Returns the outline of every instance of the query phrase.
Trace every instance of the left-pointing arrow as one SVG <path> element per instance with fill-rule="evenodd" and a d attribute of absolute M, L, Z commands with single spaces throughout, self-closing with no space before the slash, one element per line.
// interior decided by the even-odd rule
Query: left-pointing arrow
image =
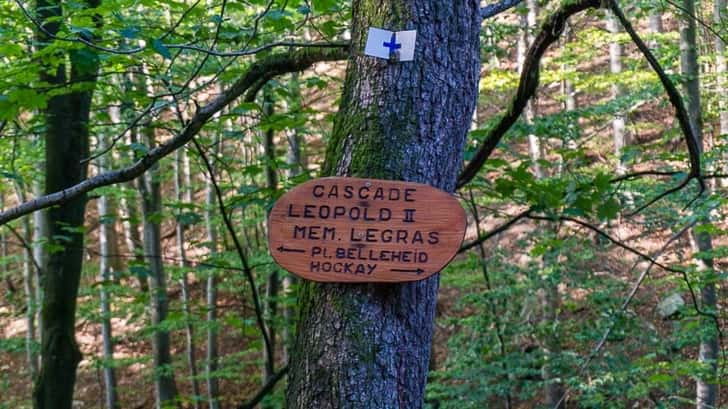
<path fill-rule="evenodd" d="M 306 251 L 307 250 L 301 249 L 297 249 L 287 248 L 283 246 L 280 246 L 276 249 L 280 252 L 286 252 L 301 253 L 305 253 Z"/>

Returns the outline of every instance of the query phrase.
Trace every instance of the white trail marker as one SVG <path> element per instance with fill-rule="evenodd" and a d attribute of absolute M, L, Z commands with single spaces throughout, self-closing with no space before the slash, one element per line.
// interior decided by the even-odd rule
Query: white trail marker
<path fill-rule="evenodd" d="M 370 27 L 364 52 L 367 55 L 383 59 L 395 59 L 399 61 L 412 61 L 414 58 L 414 54 L 416 38 L 416 30 L 399 31 L 394 32 L 373 27 Z"/>

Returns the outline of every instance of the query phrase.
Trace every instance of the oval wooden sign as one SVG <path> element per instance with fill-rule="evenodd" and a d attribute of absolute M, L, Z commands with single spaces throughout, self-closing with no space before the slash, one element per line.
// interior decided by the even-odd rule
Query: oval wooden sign
<path fill-rule="evenodd" d="M 420 280 L 428 277 L 443 269 L 455 255 L 463 240 L 466 226 L 465 212 L 456 198 L 445 192 L 423 184 L 397 181 L 336 177 L 313 180 L 298 186 L 280 198 L 269 213 L 269 248 L 276 262 L 290 272 L 310 280 L 322 282 L 404 282 Z"/>

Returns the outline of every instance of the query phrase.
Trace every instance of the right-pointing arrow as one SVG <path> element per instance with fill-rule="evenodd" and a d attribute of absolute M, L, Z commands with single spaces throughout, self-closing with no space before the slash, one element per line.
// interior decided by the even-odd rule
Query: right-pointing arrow
<path fill-rule="evenodd" d="M 419 275 L 420 275 L 425 272 L 425 270 L 421 268 L 418 268 L 414 269 L 390 269 L 391 272 L 409 273 L 413 273 Z"/>

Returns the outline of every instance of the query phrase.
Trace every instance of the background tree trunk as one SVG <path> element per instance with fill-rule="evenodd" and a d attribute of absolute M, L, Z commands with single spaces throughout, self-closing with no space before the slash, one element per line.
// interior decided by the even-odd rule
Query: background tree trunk
<path fill-rule="evenodd" d="M 219 399 L 220 395 L 218 377 L 216 373 L 219 364 L 217 306 L 218 293 L 217 282 L 217 273 L 213 268 L 208 275 L 206 286 L 207 320 L 207 340 L 206 373 L 209 409 L 219 409 L 220 405 Z M 209 248 L 209 258 L 213 258 L 218 250 L 218 234 L 214 218 L 214 213 L 216 208 L 215 191 L 212 181 L 212 175 L 207 178 L 205 191 L 206 199 L 205 216 L 207 240 Z M 222 150 L 222 138 L 217 135 L 214 152 L 217 157 Z M 232 124 L 229 120 L 224 123 L 227 130 L 232 130 Z M 211 172 L 215 172 L 215 164 L 213 160 Z"/>
<path fill-rule="evenodd" d="M 100 284 L 99 288 L 101 319 L 103 369 L 105 405 L 107 409 L 115 409 L 119 407 L 116 386 L 116 377 L 114 367 L 112 366 L 114 349 L 112 339 L 111 308 L 110 295 L 107 287 L 113 283 L 114 270 L 111 260 L 114 257 L 110 231 L 114 229 L 113 223 L 109 222 L 117 216 L 111 210 L 109 203 L 110 199 L 107 195 L 102 195 L 97 202 L 99 217 L 99 276 Z M 106 171 L 109 167 L 108 160 L 109 153 L 98 158 L 98 169 L 99 173 Z M 98 136 L 98 150 L 102 151 L 108 146 L 103 133 Z M 115 120 L 119 119 L 117 114 Z"/>
<path fill-rule="evenodd" d="M 624 96 L 624 88 L 618 79 L 622 71 L 622 62 L 623 48 L 617 37 L 622 30 L 619 22 L 612 12 L 606 11 L 607 28 L 611 35 L 609 47 L 610 71 L 613 79 L 612 84 L 612 100 L 618 100 Z M 616 173 L 619 175 L 626 173 L 626 167 L 622 160 L 623 152 L 628 143 L 627 137 L 625 117 L 625 112 L 620 111 L 615 113 L 612 122 L 613 137 L 616 161 Z"/>
<path fill-rule="evenodd" d="M 700 94 L 698 52 L 696 37 L 696 22 L 691 16 L 695 15 L 695 0 L 683 0 L 682 4 L 684 11 L 680 21 L 680 57 L 681 73 L 683 77 L 683 91 L 691 127 L 699 139 L 699 146 L 702 155 L 703 141 Z M 698 377 L 696 388 L 696 408 L 701 409 L 707 409 L 716 407 L 717 391 L 717 385 L 714 378 L 717 374 L 718 344 L 718 339 L 713 320 L 703 316 L 702 323 L 702 332 L 699 353 L 699 361 L 707 367 L 707 376 Z M 703 309 L 712 312 L 716 311 L 717 303 L 712 256 L 698 259 L 698 269 L 702 274 L 701 280 L 702 284 L 700 294 Z M 694 252 L 712 252 L 712 236 L 704 230 L 692 229 L 691 235 Z M 704 215 L 701 223 L 709 223 L 708 215 Z"/>
<path fill-rule="evenodd" d="M 728 144 L 728 90 L 727 81 L 728 65 L 726 61 L 726 45 L 720 36 L 716 35 L 714 41 L 715 45 L 716 63 L 716 73 L 717 79 L 716 94 L 718 99 L 719 115 L 719 133 L 723 138 L 723 144 Z M 725 24 L 726 19 L 728 15 L 726 0 L 715 0 L 714 5 L 714 13 L 713 17 L 715 25 Z M 719 186 L 724 188 L 728 187 L 728 177 L 719 179 Z M 728 173 L 728 164 L 723 169 L 723 173 Z M 724 161 L 728 161 L 728 153 L 723 156 Z"/>
<path fill-rule="evenodd" d="M 479 2 L 472 0 L 445 2 L 434 0 L 400 0 L 386 1 L 360 0 L 353 3 L 352 55 L 349 62 L 341 105 L 328 146 L 323 174 L 415 181 L 425 183 L 452 192 L 462 163 L 463 147 L 477 96 L 479 72 Z M 406 284 L 367 285 L 303 283 L 299 297 L 300 317 L 291 363 L 287 396 L 288 408 L 422 408 L 428 370 L 439 274 L 425 280 Z M 394 63 L 361 55 L 370 25 L 396 30 L 417 29 L 417 44 L 414 62 Z"/>
<path fill-rule="evenodd" d="M 197 363 L 193 324 L 190 303 L 190 294 L 187 271 L 188 265 L 185 247 L 185 226 L 180 218 L 184 213 L 181 207 L 177 214 L 178 218 L 175 228 L 176 237 L 178 248 L 178 264 L 181 269 L 181 276 L 179 280 L 181 290 L 180 296 L 185 322 L 186 350 L 188 367 L 190 372 L 190 381 L 192 388 L 194 409 L 199 409 L 199 403 L 200 393 L 199 382 L 197 378 Z M 175 193 L 178 204 L 184 203 L 188 204 L 192 203 L 192 197 L 189 182 L 190 178 L 189 171 L 189 167 L 185 165 L 187 155 L 185 149 L 181 148 L 175 152 Z"/>
<path fill-rule="evenodd" d="M 262 329 L 267 332 L 270 350 L 268 350 L 268 345 L 264 344 L 262 354 L 264 361 L 262 381 L 264 385 L 275 375 L 275 370 L 276 332 L 275 323 L 278 310 L 278 306 L 277 301 L 280 284 L 278 266 L 274 264 L 266 281 L 264 314 L 266 321 L 266 328 Z M 277 189 L 278 181 L 277 172 L 275 168 L 276 153 L 275 150 L 275 132 L 271 129 L 264 130 L 264 155 L 266 164 L 265 169 L 267 188 L 273 193 Z M 263 88 L 263 108 L 262 112 L 264 120 L 269 118 L 275 113 L 275 100 L 269 85 Z"/>
<path fill-rule="evenodd" d="M 159 166 L 155 165 L 137 180 L 142 199 L 142 206 L 145 256 L 149 267 L 149 282 L 151 323 L 155 327 L 152 337 L 152 344 L 155 375 L 155 390 L 156 408 L 160 409 L 174 403 L 177 393 L 170 349 L 171 344 L 168 330 L 160 327 L 166 318 L 168 313 L 169 304 L 166 273 L 163 267 L 162 258 L 160 223 L 159 219 L 161 212 L 161 193 L 159 177 Z M 151 149 L 154 145 L 154 132 L 153 128 L 147 128 L 146 145 Z"/>
<path fill-rule="evenodd" d="M 517 58 L 517 64 L 519 73 L 524 66 L 527 50 L 529 46 L 533 41 L 538 19 L 539 7 L 537 0 L 526 0 L 527 13 L 521 16 L 521 32 L 518 43 Z M 544 148 L 541 140 L 539 136 L 529 132 L 528 138 L 529 154 L 533 161 L 532 168 L 537 178 L 543 178 L 545 174 L 539 161 L 544 157 Z M 528 101 L 524 110 L 524 114 L 523 118 L 527 124 L 532 125 L 534 120 L 538 114 L 537 109 L 537 99 L 535 95 Z"/>

